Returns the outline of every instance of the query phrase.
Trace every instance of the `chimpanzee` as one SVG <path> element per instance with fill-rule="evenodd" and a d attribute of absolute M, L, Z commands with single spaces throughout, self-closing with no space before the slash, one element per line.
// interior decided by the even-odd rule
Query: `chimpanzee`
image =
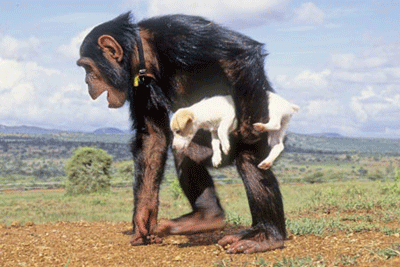
<path fill-rule="evenodd" d="M 256 166 L 268 154 L 267 133 L 258 133 L 253 128 L 253 122 L 268 122 L 268 100 L 267 91 L 272 91 L 264 71 L 264 53 L 262 44 L 237 32 L 227 29 L 201 17 L 182 15 L 170 15 L 146 19 L 134 24 L 130 11 L 96 27 L 85 37 L 80 49 L 80 58 L 76 64 L 85 68 L 89 94 L 94 100 L 106 90 L 109 108 L 118 108 L 129 102 L 131 120 L 135 134 L 132 146 L 135 170 L 133 224 L 132 245 L 142 245 L 162 242 L 162 237 L 169 234 L 190 234 L 216 230 L 224 227 L 224 212 L 216 192 L 213 181 L 206 168 L 212 154 L 210 134 L 206 132 L 199 132 L 185 152 L 173 152 L 180 184 L 194 211 L 180 217 L 157 224 L 160 185 L 171 140 L 169 125 L 169 114 L 181 107 L 188 106 L 206 97 L 217 95 L 232 95 L 239 125 L 237 131 L 231 135 L 232 145 L 230 157 L 224 159 L 225 163 L 235 163 L 245 186 L 252 216 L 252 228 L 224 237 L 217 243 L 223 246 L 230 245 L 227 253 L 254 253 L 283 247 L 286 233 L 282 199 L 277 180 L 271 170 L 261 170 Z"/>

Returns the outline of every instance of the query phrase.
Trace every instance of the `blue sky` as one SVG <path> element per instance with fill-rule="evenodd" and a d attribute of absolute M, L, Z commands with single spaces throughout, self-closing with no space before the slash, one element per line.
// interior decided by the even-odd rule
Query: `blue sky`
<path fill-rule="evenodd" d="M 129 130 L 129 115 L 127 107 L 114 110 L 108 109 L 105 93 L 96 101 L 90 100 L 84 80 L 84 70 L 76 66 L 80 42 L 91 27 L 111 19 L 131 9 L 137 20 L 157 15 L 177 13 L 200 15 L 245 34 L 265 44 L 265 49 L 269 54 L 266 60 L 265 68 L 270 81 L 277 93 L 301 107 L 300 112 L 293 116 L 290 131 L 300 133 L 336 132 L 346 136 L 367 137 L 400 138 L 400 2 L 392 0 L 370 1 L 341 1 L 256 0 L 238 1 L 234 0 L 212 1 L 175 0 L 57 1 L 0 1 L 0 124 L 9 126 L 28 125 L 69 130 L 91 131 L 101 127 L 116 127 Z"/>

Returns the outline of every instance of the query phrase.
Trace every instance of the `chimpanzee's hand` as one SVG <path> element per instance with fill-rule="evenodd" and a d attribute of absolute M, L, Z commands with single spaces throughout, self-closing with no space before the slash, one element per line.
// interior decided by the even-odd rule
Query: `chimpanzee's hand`
<path fill-rule="evenodd" d="M 141 245 L 157 243 L 161 243 L 162 239 L 154 234 L 157 224 L 157 216 L 158 210 L 157 205 L 153 206 L 154 205 L 139 205 L 134 216 L 134 232 L 132 236 L 130 242 L 132 246 Z"/>

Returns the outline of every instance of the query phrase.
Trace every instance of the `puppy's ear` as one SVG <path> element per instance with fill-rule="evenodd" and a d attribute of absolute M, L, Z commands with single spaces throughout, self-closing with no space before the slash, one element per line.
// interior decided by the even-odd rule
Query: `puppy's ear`
<path fill-rule="evenodd" d="M 183 134 L 184 135 L 190 128 L 194 120 L 194 114 L 191 112 L 187 110 L 185 110 L 181 112 L 177 118 L 178 124 L 180 129 Z"/>
<path fill-rule="evenodd" d="M 174 113 L 171 119 L 170 126 L 171 130 L 174 132 L 178 131 L 179 130 L 178 117 L 178 113 Z"/>
<path fill-rule="evenodd" d="M 190 112 L 188 112 L 184 114 L 184 119 L 186 123 L 186 125 L 193 122 L 194 120 L 194 114 Z"/>

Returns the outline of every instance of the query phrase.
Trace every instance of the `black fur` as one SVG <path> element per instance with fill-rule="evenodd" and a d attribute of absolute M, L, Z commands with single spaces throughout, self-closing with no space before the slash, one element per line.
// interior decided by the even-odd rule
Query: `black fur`
<path fill-rule="evenodd" d="M 170 80 L 175 74 L 176 70 L 192 73 L 198 73 L 211 66 L 219 65 L 221 60 L 237 63 L 237 80 L 231 81 L 231 85 L 235 89 L 230 92 L 234 96 L 236 107 L 242 107 L 237 109 L 239 121 L 243 118 L 242 111 L 245 117 L 250 119 L 254 122 L 261 119 L 267 120 L 268 116 L 267 109 L 263 108 L 255 109 L 253 105 L 263 107 L 267 107 L 267 98 L 265 94 L 267 90 L 272 90 L 266 78 L 264 71 L 264 62 L 263 45 L 239 33 L 231 31 L 201 17 L 180 15 L 171 15 L 169 16 L 157 17 L 142 21 L 137 24 L 140 28 L 148 30 L 154 37 L 154 46 L 158 54 L 161 70 L 158 76 L 161 83 L 168 88 L 174 85 L 168 84 Z M 251 107 L 242 101 L 252 103 Z"/>

